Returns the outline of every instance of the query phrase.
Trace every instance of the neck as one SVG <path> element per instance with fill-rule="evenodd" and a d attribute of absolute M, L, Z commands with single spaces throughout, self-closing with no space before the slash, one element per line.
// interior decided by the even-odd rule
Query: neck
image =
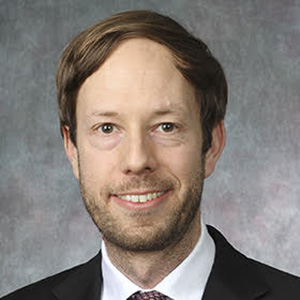
<path fill-rule="evenodd" d="M 138 286 L 144 289 L 152 289 L 180 264 L 191 252 L 194 248 L 200 237 L 201 231 L 200 217 L 199 216 L 194 219 L 185 235 L 177 243 L 159 251 L 147 252 L 133 252 L 122 249 L 106 241 L 105 242 L 106 247 L 109 258 L 116 268 Z"/>

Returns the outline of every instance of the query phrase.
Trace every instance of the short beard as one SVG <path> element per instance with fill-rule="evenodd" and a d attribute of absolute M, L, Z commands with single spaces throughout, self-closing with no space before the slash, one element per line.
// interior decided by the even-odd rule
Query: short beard
<path fill-rule="evenodd" d="M 174 203 L 178 203 L 181 205 L 177 209 L 164 216 L 165 221 L 164 226 L 156 230 L 147 230 L 136 233 L 129 232 L 121 226 L 120 222 L 106 209 L 105 200 L 109 194 L 117 194 L 122 191 L 133 189 L 140 187 L 147 188 L 154 188 L 158 190 L 166 190 L 175 188 L 177 184 L 172 180 L 166 180 L 152 176 L 140 178 L 131 181 L 118 187 L 108 187 L 103 189 L 98 197 L 89 189 L 86 183 L 86 179 L 80 171 L 80 189 L 86 208 L 95 224 L 103 236 L 103 238 L 115 246 L 124 250 L 134 252 L 140 252 L 159 251 L 178 243 L 184 236 L 189 229 L 196 216 L 200 206 L 204 180 L 204 167 L 205 159 L 203 155 L 202 159 L 201 166 L 193 175 L 190 181 L 190 185 L 186 192 L 183 196 L 184 200 L 173 199 Z M 142 219 L 148 212 L 138 212 L 135 217 Z"/>

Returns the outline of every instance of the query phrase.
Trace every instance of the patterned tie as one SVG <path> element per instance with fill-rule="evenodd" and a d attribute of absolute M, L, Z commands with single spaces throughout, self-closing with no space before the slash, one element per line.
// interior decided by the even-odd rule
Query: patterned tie
<path fill-rule="evenodd" d="M 171 299 L 166 296 L 154 290 L 155 291 L 143 292 L 138 292 L 130 296 L 127 300 L 166 300 Z"/>

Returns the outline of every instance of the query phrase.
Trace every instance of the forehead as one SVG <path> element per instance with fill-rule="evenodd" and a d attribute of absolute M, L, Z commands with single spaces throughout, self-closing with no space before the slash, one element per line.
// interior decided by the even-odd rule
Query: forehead
<path fill-rule="evenodd" d="M 147 69 L 149 70 L 156 69 L 157 65 L 155 64 L 159 63 L 161 71 L 165 71 L 169 68 L 174 70 L 173 71 L 177 70 L 175 64 L 175 59 L 173 56 L 171 51 L 167 47 L 149 39 L 145 38 L 133 38 L 122 41 L 110 55 L 101 68 L 102 70 L 114 68 L 115 64 L 121 66 L 121 69 L 138 70 L 142 67 L 142 69 Z"/>
<path fill-rule="evenodd" d="M 89 77 L 88 77 L 79 90 L 78 99 L 79 105 L 84 99 L 85 103 L 89 99 L 94 99 L 95 104 L 111 106 L 115 104 L 120 105 L 125 102 L 129 105 L 132 103 L 137 106 L 142 103 L 147 103 L 148 107 L 157 106 L 176 106 L 183 105 L 186 99 L 190 98 L 194 98 L 194 90 L 179 71 L 176 66 L 176 61 L 169 49 L 151 40 L 143 38 L 136 38 L 123 41 L 111 54 L 100 68 Z"/>

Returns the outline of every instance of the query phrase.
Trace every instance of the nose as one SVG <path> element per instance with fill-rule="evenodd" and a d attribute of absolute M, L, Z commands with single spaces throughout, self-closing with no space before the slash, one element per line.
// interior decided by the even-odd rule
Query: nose
<path fill-rule="evenodd" d="M 121 163 L 121 169 L 124 174 L 129 175 L 141 175 L 153 172 L 157 167 L 157 161 L 155 153 L 154 145 L 151 144 L 150 138 L 141 134 L 132 134 L 128 136 L 122 148 L 123 153 Z"/>

